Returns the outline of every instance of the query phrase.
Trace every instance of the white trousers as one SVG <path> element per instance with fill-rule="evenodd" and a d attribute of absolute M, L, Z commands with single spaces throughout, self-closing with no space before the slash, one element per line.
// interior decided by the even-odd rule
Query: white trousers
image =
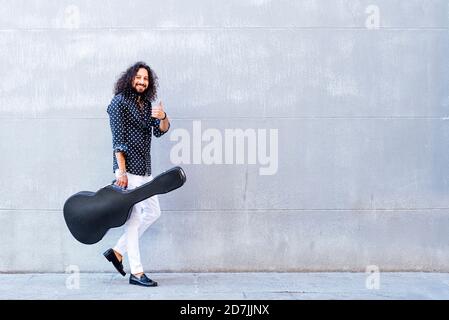
<path fill-rule="evenodd" d="M 126 252 L 128 255 L 128 260 L 132 274 L 144 272 L 141 262 L 139 244 L 139 239 L 148 228 L 152 224 L 160 217 L 161 213 L 157 195 L 152 197 L 138 203 L 133 206 L 130 216 L 124 226 L 124 234 L 122 235 L 113 249 L 123 256 Z M 154 179 L 152 175 L 148 176 L 141 176 L 128 173 L 128 190 L 133 189 L 146 183 Z"/>

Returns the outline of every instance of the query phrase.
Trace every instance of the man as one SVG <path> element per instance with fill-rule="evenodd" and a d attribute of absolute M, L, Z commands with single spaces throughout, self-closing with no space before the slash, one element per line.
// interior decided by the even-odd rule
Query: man
<path fill-rule="evenodd" d="M 113 146 L 113 167 L 116 177 L 116 184 L 122 188 L 132 189 L 152 180 L 151 167 L 151 143 L 152 135 L 159 138 L 169 130 L 170 123 L 161 101 L 157 106 L 152 106 L 151 102 L 155 101 L 157 94 L 157 77 L 151 68 L 143 62 L 137 62 L 123 73 L 115 85 L 114 93 L 115 95 L 107 109 L 109 115 Z M 107 250 L 104 255 L 122 275 L 126 275 L 123 269 L 123 255 L 127 252 L 131 272 L 129 283 L 148 287 L 157 286 L 157 282 L 153 281 L 145 275 L 141 261 L 139 246 L 139 239 L 148 228 L 152 224 L 160 217 L 160 210 L 158 197 L 154 196 L 137 204 L 133 208 L 129 218 L 124 226 L 124 233 L 113 248 Z"/>

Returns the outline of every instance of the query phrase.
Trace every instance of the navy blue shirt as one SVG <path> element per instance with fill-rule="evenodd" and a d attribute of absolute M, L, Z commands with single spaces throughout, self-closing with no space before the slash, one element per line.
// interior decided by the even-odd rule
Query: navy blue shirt
<path fill-rule="evenodd" d="M 138 97 L 137 93 L 132 92 L 125 94 L 122 93 L 115 95 L 107 109 L 112 133 L 113 155 L 113 171 L 119 168 L 115 154 L 117 152 L 123 152 L 126 160 L 126 171 L 132 174 L 144 176 L 151 174 L 151 141 L 152 135 L 159 137 L 168 131 L 161 131 L 159 127 L 161 120 L 151 117 L 151 102 L 145 99 L 143 110 L 140 110 L 137 101 Z"/>

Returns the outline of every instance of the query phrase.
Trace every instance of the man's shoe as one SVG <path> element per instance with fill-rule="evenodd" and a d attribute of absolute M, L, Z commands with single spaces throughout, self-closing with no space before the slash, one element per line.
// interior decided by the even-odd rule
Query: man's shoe
<path fill-rule="evenodd" d="M 126 274 L 124 271 L 123 265 L 121 261 L 118 260 L 112 248 L 110 248 L 103 254 L 106 258 L 108 261 L 112 262 L 112 263 L 118 272 L 123 276 L 127 275 Z"/>
<path fill-rule="evenodd" d="M 144 274 L 142 274 L 140 278 L 137 277 L 132 274 L 130 276 L 129 283 L 131 284 L 143 286 L 148 287 L 154 287 L 158 285 L 157 282 L 154 281 L 149 278 Z"/>

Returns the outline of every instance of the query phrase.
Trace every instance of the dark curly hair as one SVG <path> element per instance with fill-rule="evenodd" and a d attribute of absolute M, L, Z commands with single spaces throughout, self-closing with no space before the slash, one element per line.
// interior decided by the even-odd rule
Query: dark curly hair
<path fill-rule="evenodd" d="M 154 72 L 145 62 L 139 61 L 127 69 L 120 77 L 117 81 L 114 87 L 114 95 L 122 93 L 126 95 L 132 92 L 136 92 L 132 86 L 132 82 L 137 73 L 140 68 L 144 68 L 148 71 L 149 79 L 149 83 L 147 89 L 141 94 L 149 101 L 153 101 L 157 98 L 158 77 Z"/>

